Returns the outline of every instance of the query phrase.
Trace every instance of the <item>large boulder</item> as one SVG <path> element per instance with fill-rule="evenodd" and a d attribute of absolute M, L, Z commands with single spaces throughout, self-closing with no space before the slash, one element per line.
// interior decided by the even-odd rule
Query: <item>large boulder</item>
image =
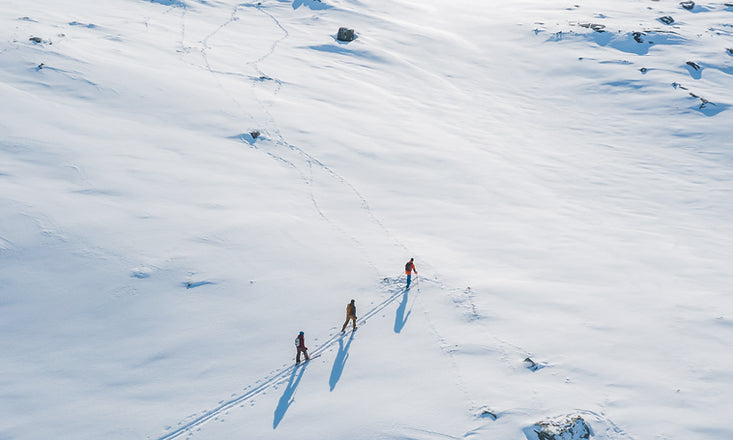
<path fill-rule="evenodd" d="M 337 34 L 337 40 L 347 42 L 353 41 L 355 38 L 355 34 L 354 29 L 350 29 L 345 27 L 340 27 Z"/>

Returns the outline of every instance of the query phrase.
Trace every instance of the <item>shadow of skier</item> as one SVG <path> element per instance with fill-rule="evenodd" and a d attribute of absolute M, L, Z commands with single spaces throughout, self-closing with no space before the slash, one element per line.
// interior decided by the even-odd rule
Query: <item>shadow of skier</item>
<path fill-rule="evenodd" d="M 307 363 L 301 366 L 297 366 L 294 368 L 289 380 L 288 384 L 282 396 L 279 401 L 277 408 L 275 410 L 273 424 L 273 429 L 276 429 L 284 417 L 290 406 L 294 400 L 294 395 L 307 366 Z"/>
<path fill-rule="evenodd" d="M 345 346 L 342 338 L 339 339 L 339 350 L 334 361 L 329 381 L 330 391 L 334 390 L 336 385 L 340 379 L 345 367 L 345 364 L 348 358 L 348 352 L 354 337 L 354 333 L 352 332 Z"/>
<path fill-rule="evenodd" d="M 406 313 L 408 302 L 410 289 L 409 288 L 405 288 L 401 303 L 400 304 L 396 311 L 394 330 L 395 333 L 400 333 L 404 327 L 411 313 L 411 310 Z"/>

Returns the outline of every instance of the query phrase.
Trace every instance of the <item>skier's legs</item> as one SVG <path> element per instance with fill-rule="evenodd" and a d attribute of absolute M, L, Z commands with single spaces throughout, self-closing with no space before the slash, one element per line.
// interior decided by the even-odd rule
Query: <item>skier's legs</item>
<path fill-rule="evenodd" d="M 298 349 L 297 352 L 296 359 L 296 363 L 300 363 L 300 358 L 302 352 L 303 354 L 306 362 L 307 361 L 310 359 L 306 349 Z"/>

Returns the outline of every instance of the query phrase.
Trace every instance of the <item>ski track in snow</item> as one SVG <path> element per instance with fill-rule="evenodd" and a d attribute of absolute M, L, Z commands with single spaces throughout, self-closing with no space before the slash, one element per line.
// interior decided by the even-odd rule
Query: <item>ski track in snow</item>
<path fill-rule="evenodd" d="M 194 429 L 200 427 L 209 421 L 216 419 L 238 405 L 261 394 L 271 388 L 287 380 L 294 370 L 308 364 L 294 364 L 283 368 L 268 376 L 246 389 L 245 393 L 222 403 L 214 409 L 205 412 L 189 421 L 180 422 L 179 427 L 169 433 L 157 438 L 157 440 L 169 440 L 177 438 L 185 434 L 191 434 Z M 401 297 L 406 290 L 402 288 L 388 290 L 390 295 L 357 320 L 357 327 L 367 326 L 367 321 Z M 325 342 L 313 350 L 310 354 L 311 358 L 319 356 L 337 344 L 339 340 L 346 336 L 337 331 Z"/>
<path fill-rule="evenodd" d="M 344 187 L 345 191 L 350 192 L 372 222 L 382 233 L 388 243 L 393 243 L 408 252 L 407 247 L 400 243 L 379 219 L 375 215 L 366 199 L 353 184 L 324 163 L 302 149 L 286 140 L 274 118 L 256 92 L 256 85 L 266 80 L 274 82 L 276 86 L 273 93 L 277 94 L 282 84 L 279 79 L 270 77 L 260 69 L 259 64 L 275 53 L 279 44 L 288 38 L 290 34 L 280 21 L 260 3 L 243 3 L 235 6 L 228 19 L 200 41 L 201 47 L 199 51 L 203 62 L 203 66 L 187 62 L 184 58 L 193 46 L 186 46 L 185 16 L 187 11 L 184 4 L 181 16 L 181 40 L 179 44 L 182 53 L 181 62 L 203 68 L 213 75 L 218 86 L 255 125 L 257 118 L 251 113 L 246 111 L 241 103 L 235 98 L 236 94 L 229 91 L 218 79 L 218 75 L 237 76 L 250 80 L 252 95 L 256 101 L 270 128 L 265 130 L 272 138 L 273 143 L 281 152 L 277 153 L 258 146 L 256 139 L 248 140 L 242 134 L 238 137 L 244 144 L 293 169 L 299 173 L 301 179 L 308 187 L 312 204 L 317 214 L 340 234 L 352 241 L 355 245 L 366 257 L 368 265 L 374 269 L 375 273 L 380 273 L 373 259 L 367 254 L 366 247 L 355 235 L 351 234 L 335 220 L 326 214 L 320 203 L 314 187 L 316 171 L 322 171 L 326 176 Z M 273 22 L 282 32 L 282 36 L 272 42 L 268 50 L 258 58 L 244 63 L 253 67 L 257 75 L 253 77 L 240 72 L 235 72 L 216 69 L 209 60 L 207 50 L 213 47 L 210 42 L 218 33 L 238 20 L 237 13 L 244 8 L 251 8 L 261 13 Z M 170 10 L 177 9 L 179 5 L 171 5 Z"/>
<path fill-rule="evenodd" d="M 222 402 L 215 408 L 190 417 L 179 423 L 176 429 L 156 439 L 158 440 L 171 440 L 186 434 L 193 434 L 194 429 L 199 429 L 209 421 L 218 419 L 232 409 L 287 381 L 295 370 L 306 365 L 291 364 L 278 370 L 246 388 L 243 395 L 232 394 L 233 398 Z M 460 352 L 460 346 L 448 342 L 430 315 L 429 307 L 421 306 L 430 330 L 438 340 L 439 346 L 447 358 L 458 388 L 465 396 L 471 407 L 466 409 L 475 412 L 486 405 L 479 405 L 471 396 L 470 389 L 462 375 L 457 356 Z M 390 295 L 376 305 L 364 315 L 357 320 L 357 327 L 363 327 L 373 317 L 392 304 L 398 301 L 408 290 L 402 287 L 403 279 L 399 276 L 395 278 L 383 278 L 382 289 Z M 624 440 L 630 438 L 626 433 L 600 414 L 585 410 L 576 410 L 575 413 L 581 413 L 596 420 L 593 426 L 604 427 L 606 438 Z M 517 365 L 515 360 L 522 356 L 530 356 L 527 351 L 516 345 L 496 338 L 499 345 L 498 349 L 502 354 L 500 359 L 507 364 Z M 437 287 L 441 291 L 447 291 L 446 286 L 437 279 L 416 277 L 410 289 L 416 290 L 412 303 L 407 310 L 411 310 L 417 306 L 421 291 L 421 281 Z M 310 357 L 314 358 L 327 352 L 349 333 L 342 334 L 337 330 L 326 341 L 310 352 Z M 408 428 L 410 430 L 419 431 L 423 434 L 431 434 L 431 438 L 459 438 L 445 434 Z M 473 431 L 469 431 L 463 438 L 472 435 Z M 454 301 L 456 308 L 460 308 L 460 303 Z"/>
<path fill-rule="evenodd" d="M 273 117 L 253 89 L 253 94 L 262 112 L 272 127 L 269 131 L 274 139 L 274 144 L 282 150 L 280 154 L 258 147 L 254 139 L 250 143 L 243 135 L 239 137 L 243 143 L 298 172 L 302 181 L 310 187 L 310 197 L 316 212 L 335 229 L 343 235 L 348 237 L 366 254 L 365 246 L 354 236 L 350 234 L 333 219 L 326 215 L 320 206 L 313 185 L 315 181 L 314 169 L 321 172 L 351 193 L 366 212 L 370 221 L 377 226 L 393 243 L 392 235 L 385 226 L 374 214 L 367 201 L 353 185 L 331 168 L 302 149 L 287 141 L 279 129 Z M 290 365 L 257 382 L 257 385 L 250 387 L 244 394 L 224 402 L 212 410 L 205 412 L 192 420 L 180 423 L 177 429 L 159 438 L 159 440 L 169 440 L 191 432 L 212 419 L 216 419 L 230 409 L 257 396 L 287 379 L 298 366 Z M 257 82 L 269 77 L 259 68 L 259 64 L 274 53 L 278 45 L 289 36 L 288 31 L 275 16 L 262 8 L 260 4 L 241 4 L 235 6 L 228 20 L 204 38 L 201 42 L 200 53 L 206 70 L 214 75 L 218 85 L 235 103 L 245 113 L 243 107 L 216 77 L 220 75 L 235 75 L 254 80 L 240 72 L 228 72 L 215 69 L 208 58 L 207 51 L 210 47 L 210 40 L 226 27 L 236 21 L 239 9 L 245 7 L 254 8 L 271 19 L 284 35 L 272 43 L 268 52 L 255 60 L 245 63 L 252 66 L 258 74 Z M 357 326 L 363 326 L 371 318 L 403 295 L 405 289 L 398 289 L 367 313 L 357 320 Z M 343 335 L 337 333 L 310 353 L 312 357 L 318 356 L 335 345 Z M 185 23 L 186 7 L 181 14 L 181 37 L 180 46 L 184 56 L 189 50 L 185 42 Z M 369 265 L 378 272 L 375 264 L 367 257 Z M 279 90 L 280 80 L 274 80 L 278 86 L 275 93 Z M 254 116 L 250 114 L 250 119 L 255 120 Z M 404 245 L 398 243 L 402 248 L 407 249 Z"/>

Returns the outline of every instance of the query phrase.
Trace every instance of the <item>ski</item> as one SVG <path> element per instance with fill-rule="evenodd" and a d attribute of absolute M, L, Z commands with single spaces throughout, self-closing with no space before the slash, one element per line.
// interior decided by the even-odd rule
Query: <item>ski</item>
<path fill-rule="evenodd" d="M 323 353 L 319 353 L 309 357 L 310 358 L 301 362 L 297 362 L 293 365 L 298 366 L 307 364 L 308 362 L 321 356 L 322 354 Z"/>

